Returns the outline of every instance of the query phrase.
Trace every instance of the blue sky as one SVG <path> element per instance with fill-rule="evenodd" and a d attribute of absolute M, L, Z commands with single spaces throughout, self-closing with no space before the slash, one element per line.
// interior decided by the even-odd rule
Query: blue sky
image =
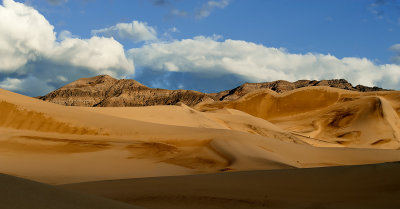
<path fill-rule="evenodd" d="M 208 17 L 200 18 L 195 17 L 196 13 L 207 1 L 172 0 L 158 6 L 154 5 L 151 0 L 70 0 L 65 3 L 50 4 L 45 0 L 29 0 L 29 4 L 38 9 L 55 27 L 55 31 L 67 30 L 83 38 L 90 38 L 91 30 L 108 27 L 123 22 L 130 22 L 134 20 L 146 22 L 161 34 L 175 27 L 180 31 L 170 35 L 176 39 L 190 38 L 201 35 L 205 36 L 220 35 L 225 39 L 243 40 L 278 48 L 283 47 L 294 53 L 303 53 L 314 52 L 326 54 L 332 54 L 339 58 L 353 56 L 366 58 L 388 64 L 393 53 L 388 48 L 400 41 L 400 1 L 394 2 L 389 0 L 377 6 L 372 5 L 381 1 L 367 0 L 304 0 L 300 1 L 292 0 L 233 0 L 224 8 L 215 8 Z M 186 17 L 169 14 L 174 8 L 188 13 Z M 127 49 L 136 46 L 129 41 L 119 40 Z M 373 11 L 384 13 L 379 15 Z"/>
<path fill-rule="evenodd" d="M 232 88 L 244 82 L 256 82 L 276 80 L 321 79 L 344 78 L 355 84 L 376 85 L 387 88 L 400 89 L 400 27 L 400 0 L 230 0 L 201 0 L 197 1 L 181 0 L 24 0 L 18 1 L 4 0 L 0 16 L 3 11 L 3 24 L 0 19 L 0 38 L 12 45 L 20 42 L 22 48 L 17 50 L 0 46 L 0 87 L 33 96 L 43 94 L 78 78 L 107 73 L 120 78 L 133 78 L 149 86 L 172 89 L 183 88 L 211 92 Z M 24 12 L 15 4 L 30 9 L 28 17 L 22 18 Z M 23 29 L 15 28 L 15 24 L 31 24 Z M 40 44 L 30 44 L 42 41 L 42 36 L 47 36 L 48 40 Z M 28 37 L 17 35 L 23 31 Z M 38 45 L 48 46 L 47 50 Z M 6 63 L 19 63 L 14 65 Z"/>

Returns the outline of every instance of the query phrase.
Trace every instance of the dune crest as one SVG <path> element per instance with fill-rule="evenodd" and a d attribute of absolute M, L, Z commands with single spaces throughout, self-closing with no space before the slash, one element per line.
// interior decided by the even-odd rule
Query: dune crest
<path fill-rule="evenodd" d="M 0 100 L 0 115 L 1 113 L 0 122 L 0 127 L 16 129 L 29 130 L 43 132 L 52 132 L 69 134 L 88 135 L 96 135 L 100 134 L 97 130 L 84 127 L 80 127 L 74 126 L 64 122 L 58 121 L 44 114 L 45 113 L 30 110 L 26 110 L 14 104 L 3 101 Z"/>

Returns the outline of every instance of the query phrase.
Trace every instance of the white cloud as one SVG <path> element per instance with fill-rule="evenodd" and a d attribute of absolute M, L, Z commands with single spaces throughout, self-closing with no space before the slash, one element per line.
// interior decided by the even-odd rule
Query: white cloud
<path fill-rule="evenodd" d="M 28 77 L 19 79 L 17 78 L 8 78 L 0 82 L 0 88 L 6 89 L 15 92 L 32 95 L 33 96 L 41 96 L 36 92 L 48 92 L 54 89 L 55 88 L 51 86 L 46 84 L 46 83 L 39 79 L 35 77 L 31 76 Z"/>
<path fill-rule="evenodd" d="M 396 44 L 392 46 L 391 45 L 390 50 L 392 50 L 396 52 L 400 52 L 400 44 Z"/>
<path fill-rule="evenodd" d="M 0 82 L 0 88 L 7 89 L 11 91 L 18 91 L 22 90 L 20 86 L 21 86 L 22 82 L 20 79 L 14 78 L 6 78 L 6 79 Z"/>
<path fill-rule="evenodd" d="M 157 33 L 155 29 L 147 24 L 146 22 L 134 21 L 131 23 L 119 23 L 114 26 L 109 27 L 104 29 L 92 30 L 92 34 L 95 35 L 103 35 L 107 37 L 112 37 L 131 40 L 132 41 L 136 43 L 144 41 L 152 41 L 157 40 Z"/>
<path fill-rule="evenodd" d="M 57 40 L 62 41 L 67 39 L 76 38 L 80 38 L 77 36 L 72 34 L 70 31 L 66 30 L 62 30 L 57 36 Z"/>
<path fill-rule="evenodd" d="M 133 62 L 125 57 L 125 53 L 122 45 L 113 39 L 111 38 L 97 37 L 95 36 L 89 39 L 84 39 L 68 38 L 59 43 L 53 52 L 51 59 L 58 63 L 69 64 L 73 66 L 86 68 L 91 71 L 98 74 L 108 74 L 114 76 L 122 75 L 129 73 L 133 73 Z"/>
<path fill-rule="evenodd" d="M 129 54 L 135 61 L 136 67 L 147 69 L 160 72 L 173 72 L 194 73 L 198 75 L 212 77 L 224 75 L 235 75 L 246 81 L 253 82 L 269 81 L 282 79 L 292 81 L 303 79 L 321 79 L 344 78 L 355 84 L 362 84 L 371 86 L 376 85 L 382 86 L 386 88 L 400 88 L 400 66 L 395 64 L 377 65 L 371 61 L 365 58 L 359 58 L 349 57 L 340 59 L 330 55 L 307 53 L 309 54 L 295 54 L 287 52 L 285 49 L 275 48 L 271 48 L 254 43 L 236 40 L 231 40 L 219 41 L 214 38 L 200 36 L 193 39 L 186 39 L 165 43 L 153 43 L 129 50 Z"/>
<path fill-rule="evenodd" d="M 3 87 L 14 88 L 10 84 L 16 85 L 16 79 L 21 80 L 30 76 L 36 77 L 44 82 L 56 86 L 57 82 L 63 81 L 57 79 L 57 75 L 65 78 L 65 82 L 84 76 L 97 75 L 106 73 L 118 77 L 134 73 L 134 68 L 133 61 L 126 58 L 123 46 L 112 38 L 97 37 L 95 36 L 88 39 L 79 39 L 66 30 L 60 33 L 57 41 L 53 26 L 37 11 L 30 7 L 12 0 L 3 0 L 3 5 L 0 5 L 0 81 Z M 30 78 L 29 82 L 33 81 L 36 79 Z"/>
<path fill-rule="evenodd" d="M 172 33 L 180 32 L 176 27 L 173 27 L 167 30 L 170 32 L 174 32 Z"/>
<path fill-rule="evenodd" d="M 11 72 L 24 65 L 29 60 L 34 60 L 39 54 L 43 54 L 52 49 L 55 37 L 53 30 L 53 26 L 49 24 L 47 20 L 35 10 L 20 3 L 17 3 L 11 0 L 4 0 L 3 3 L 4 6 L 0 6 L 0 72 Z"/>
<path fill-rule="evenodd" d="M 196 18 L 200 19 L 203 18 L 208 17 L 215 8 L 219 8 L 223 9 L 224 8 L 230 4 L 230 0 L 219 0 L 217 1 L 211 0 L 206 2 L 201 8 L 196 11 Z"/>
<path fill-rule="evenodd" d="M 392 62 L 400 65 L 400 44 L 396 44 L 392 46 L 389 49 L 394 52 L 396 53 L 396 55 L 392 57 L 391 56 L 391 60 Z"/>

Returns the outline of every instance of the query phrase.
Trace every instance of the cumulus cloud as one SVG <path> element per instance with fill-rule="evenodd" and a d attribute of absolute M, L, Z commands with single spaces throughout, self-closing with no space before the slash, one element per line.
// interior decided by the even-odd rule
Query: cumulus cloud
<path fill-rule="evenodd" d="M 91 71 L 98 73 L 114 75 L 122 74 L 132 72 L 133 67 L 133 63 L 126 59 L 124 50 L 122 45 L 117 42 L 113 39 L 95 36 L 89 39 L 66 39 L 59 43 L 52 53 L 52 56 L 48 58 L 58 63 L 73 65 L 73 66 L 86 68 Z"/>
<path fill-rule="evenodd" d="M 0 88 L 6 89 L 14 92 L 23 94 L 32 95 L 36 95 L 37 92 L 48 92 L 53 90 L 55 88 L 52 86 L 47 84 L 36 77 L 32 76 L 27 76 L 29 77 L 21 78 L 22 79 L 14 78 L 8 78 L 0 82 Z"/>
<path fill-rule="evenodd" d="M 242 81 L 255 82 L 269 81 L 282 79 L 292 81 L 303 79 L 323 79 L 344 78 L 355 84 L 362 84 L 371 86 L 375 85 L 382 86 L 386 88 L 400 88 L 400 66 L 394 64 L 378 65 L 365 58 L 360 58 L 348 57 L 340 59 L 331 55 L 317 54 L 313 53 L 303 54 L 293 54 L 282 48 L 272 48 L 250 42 L 235 40 L 230 40 L 218 41 L 216 38 L 199 36 L 192 39 L 177 40 L 169 43 L 156 43 L 148 44 L 140 48 L 136 48 L 129 50 L 128 54 L 135 60 L 136 67 L 163 74 L 180 73 L 186 73 L 195 74 L 199 77 L 204 78 L 211 78 L 235 75 Z M 190 85 L 190 80 L 187 81 L 181 85 Z"/>
<path fill-rule="evenodd" d="M 211 1 L 207 1 L 201 8 L 196 11 L 196 18 L 200 19 L 203 18 L 208 17 L 215 8 L 220 8 L 220 9 L 224 8 L 230 4 L 230 0 L 218 0 L 220 1 L 209 0 Z"/>
<path fill-rule="evenodd" d="M 52 49 L 55 39 L 54 29 L 44 17 L 35 10 L 20 3 L 17 3 L 11 0 L 3 0 L 3 6 L 0 5 L 0 72 L 7 72 L 14 71 L 25 64 L 29 60 L 35 60 L 39 54 L 45 54 Z"/>
<path fill-rule="evenodd" d="M 61 31 L 58 35 L 57 33 L 57 40 L 61 41 L 72 38 L 80 38 L 76 35 L 73 35 L 70 31 L 66 30 Z"/>
<path fill-rule="evenodd" d="M 146 22 L 134 21 L 130 23 L 119 23 L 113 26 L 106 28 L 96 30 L 92 30 L 92 34 L 95 35 L 102 35 L 108 37 L 113 37 L 117 38 L 130 40 L 136 43 L 144 41 L 152 41 L 157 40 L 157 33 L 155 29 L 147 24 Z"/>
<path fill-rule="evenodd" d="M 25 89 L 27 83 L 38 83 L 30 88 L 26 88 L 27 94 L 37 95 L 45 93 L 44 90 L 49 88 L 43 86 L 58 87 L 66 82 L 85 76 L 104 74 L 109 74 L 118 77 L 133 73 L 134 69 L 133 61 L 126 58 L 123 46 L 112 38 L 97 37 L 95 36 L 88 39 L 79 39 L 68 32 L 62 32 L 57 39 L 54 31 L 54 27 L 37 11 L 30 7 L 12 0 L 3 0 L 3 5 L 0 6 L 0 83 L 2 87 L 7 88 L 11 90 L 16 88 Z M 59 79 L 61 75 L 65 79 Z M 43 83 L 42 87 L 39 83 Z"/>

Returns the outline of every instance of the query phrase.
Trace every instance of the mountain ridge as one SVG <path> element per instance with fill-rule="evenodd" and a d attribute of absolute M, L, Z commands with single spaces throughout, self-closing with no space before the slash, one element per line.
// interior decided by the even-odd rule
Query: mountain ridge
<path fill-rule="evenodd" d="M 58 104 L 69 106 L 117 107 L 134 106 L 174 105 L 181 102 L 189 106 L 194 106 L 202 102 L 209 101 L 230 101 L 235 100 L 251 92 L 261 89 L 269 89 L 278 93 L 282 93 L 304 87 L 317 86 L 325 86 L 342 89 L 361 92 L 378 91 L 383 91 L 387 90 L 377 87 L 371 87 L 360 85 L 355 86 L 343 79 L 321 80 L 322 81 L 310 80 L 300 80 L 293 82 L 282 80 L 258 83 L 245 83 L 233 89 L 223 91 L 216 93 L 205 93 L 192 90 L 171 90 L 148 87 L 133 79 L 116 79 L 108 75 L 100 75 L 95 77 L 85 78 L 81 78 L 43 96 L 37 97 L 36 98 Z"/>

